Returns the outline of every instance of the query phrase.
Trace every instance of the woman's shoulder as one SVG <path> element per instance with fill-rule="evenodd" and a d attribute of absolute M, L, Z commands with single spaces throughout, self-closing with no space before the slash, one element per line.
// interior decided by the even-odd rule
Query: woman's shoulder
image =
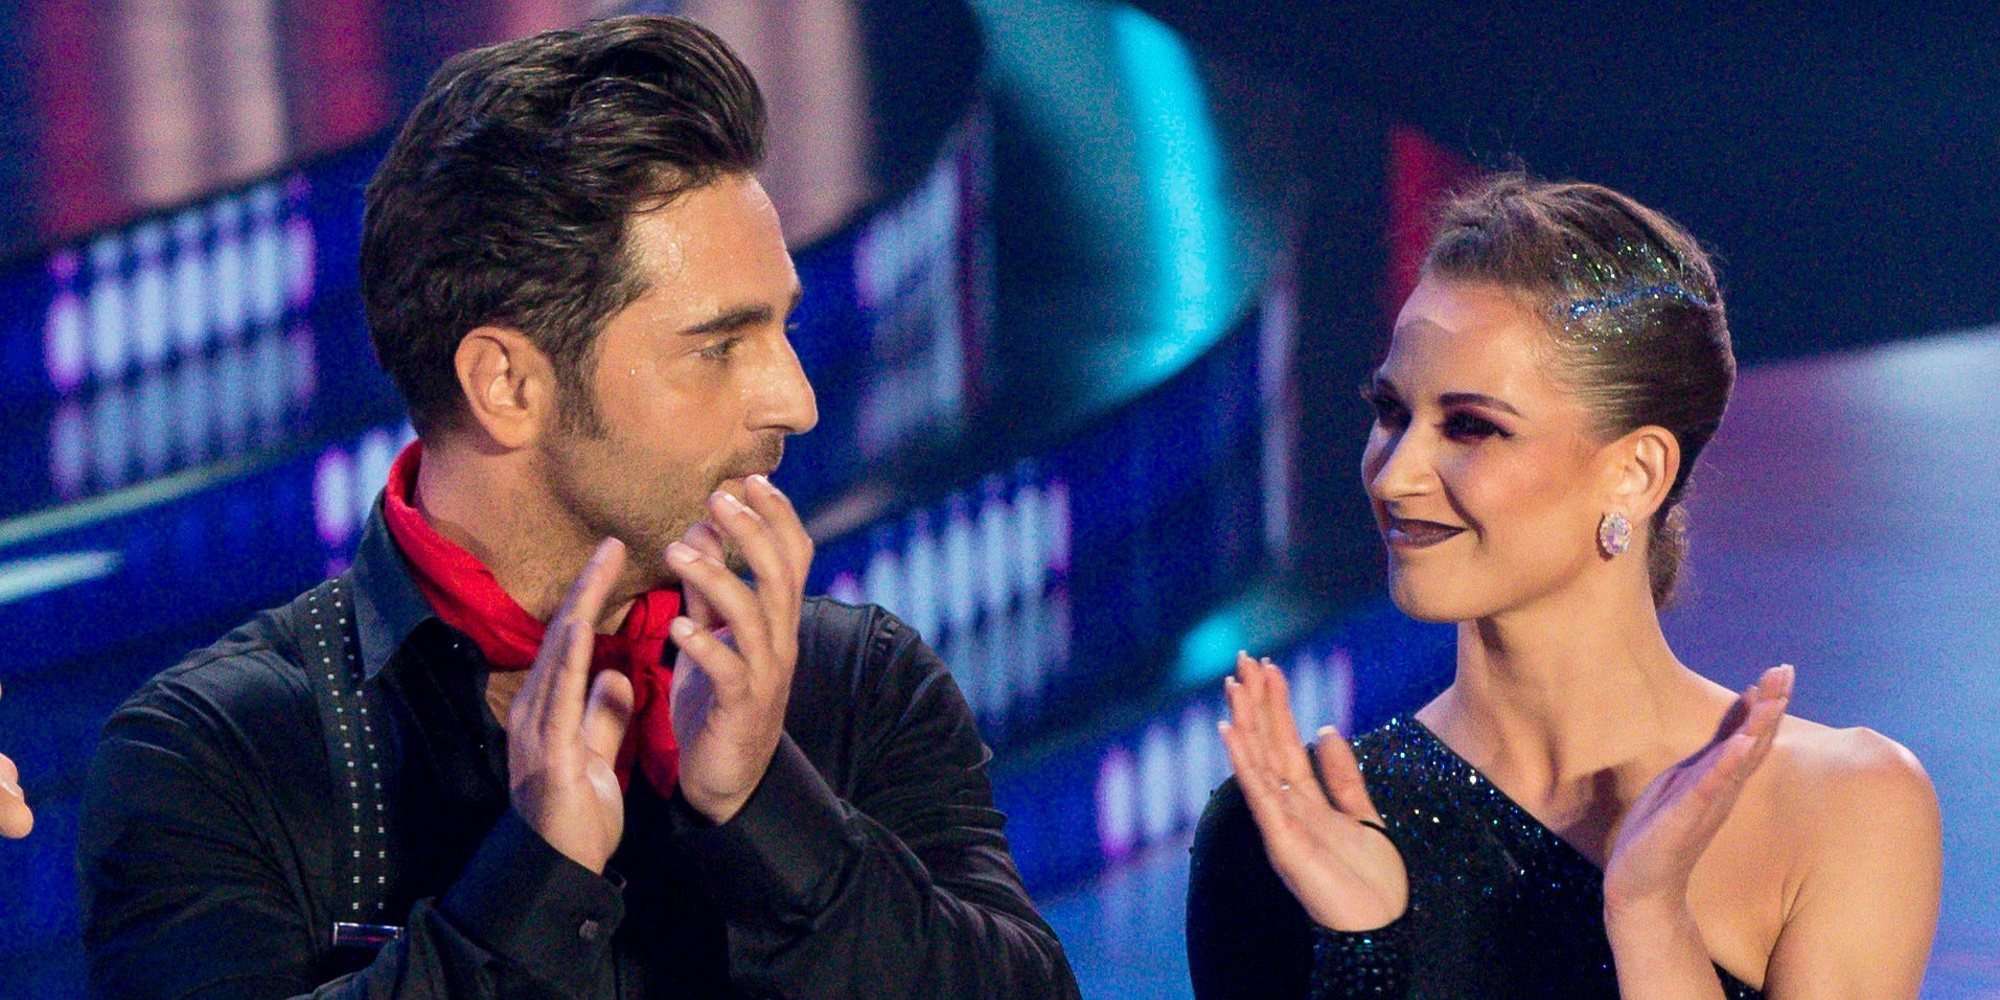
<path fill-rule="evenodd" d="M 1936 792 L 1919 759 L 1903 745 L 1880 733 L 1864 727 L 1837 728 L 1789 715 L 1782 721 L 1771 757 L 1766 761 L 1772 805 L 1778 815 L 1788 817 L 1803 841 L 1821 858 L 1830 856 L 1858 861 L 1871 851 L 1900 849 L 1936 852 L 1940 822 Z"/>
<path fill-rule="evenodd" d="M 1793 779 L 1783 783 L 1793 793 L 1838 804 L 1851 804 L 1857 798 L 1881 805 L 1915 806 L 1936 798 L 1928 775 L 1915 755 L 1895 740 L 1866 727 L 1836 728 L 1788 714 L 1782 721 L 1770 760 L 1778 777 Z"/>

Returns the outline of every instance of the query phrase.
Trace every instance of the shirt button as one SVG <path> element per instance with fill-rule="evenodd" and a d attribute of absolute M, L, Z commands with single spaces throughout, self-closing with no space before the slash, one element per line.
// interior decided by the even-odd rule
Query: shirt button
<path fill-rule="evenodd" d="M 599 922 L 593 919 L 586 919 L 578 926 L 578 935 L 581 940 L 588 942 L 593 942 L 597 940 L 601 930 Z"/>

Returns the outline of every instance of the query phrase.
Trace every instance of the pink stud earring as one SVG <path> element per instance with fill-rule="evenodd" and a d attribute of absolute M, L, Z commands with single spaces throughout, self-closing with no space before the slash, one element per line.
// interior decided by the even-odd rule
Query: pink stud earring
<path fill-rule="evenodd" d="M 1631 523 L 1623 514 L 1616 512 L 1608 512 L 1601 518 L 1597 533 L 1597 538 L 1600 549 L 1607 557 L 1615 558 L 1628 550 L 1631 544 L 1632 528 Z"/>

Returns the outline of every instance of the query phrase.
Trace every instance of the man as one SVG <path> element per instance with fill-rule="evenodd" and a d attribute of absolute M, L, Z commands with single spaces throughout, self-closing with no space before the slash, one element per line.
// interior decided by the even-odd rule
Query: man
<path fill-rule="evenodd" d="M 1019 885 L 983 770 L 987 757 L 965 703 L 933 652 L 885 612 L 801 597 L 813 547 L 786 498 L 768 482 L 788 436 L 816 423 L 815 401 L 785 333 L 800 290 L 771 204 L 756 180 L 765 114 L 753 79 L 717 38 L 685 20 L 621 18 L 459 55 L 437 74 L 369 187 L 362 252 L 363 290 L 377 354 L 407 400 L 420 440 L 399 458 L 349 574 L 253 621 L 149 683 L 109 720 L 90 779 L 80 839 L 85 937 L 95 992 L 107 996 L 630 997 L 680 996 L 949 997 L 1075 996 L 1063 953 Z"/>
<path fill-rule="evenodd" d="M 19 776 L 17 767 L 8 756 L 0 753 L 0 836 L 9 839 L 21 839 L 31 832 L 34 821 L 33 813 L 18 782 Z"/>

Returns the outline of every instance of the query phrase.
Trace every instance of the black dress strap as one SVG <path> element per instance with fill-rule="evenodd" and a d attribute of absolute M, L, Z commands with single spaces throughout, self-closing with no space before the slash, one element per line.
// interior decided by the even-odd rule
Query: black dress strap
<path fill-rule="evenodd" d="M 375 948 L 401 935 L 402 928 L 385 923 L 390 867 L 383 763 L 376 730 L 382 714 L 374 707 L 379 700 L 365 685 L 352 611 L 351 581 L 345 573 L 322 583 L 293 601 L 293 608 L 302 660 L 319 712 L 336 808 L 334 828 L 336 891 L 332 904 L 331 948 Z"/>

